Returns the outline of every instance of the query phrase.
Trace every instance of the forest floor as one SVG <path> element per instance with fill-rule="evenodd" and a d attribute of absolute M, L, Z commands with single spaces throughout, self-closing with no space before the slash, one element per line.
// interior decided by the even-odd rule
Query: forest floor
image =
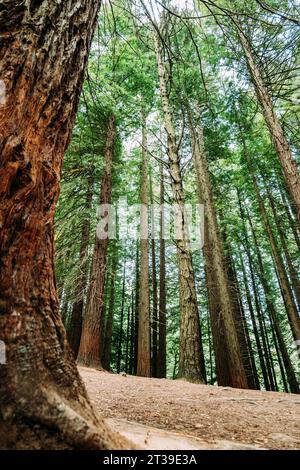
<path fill-rule="evenodd" d="M 90 397 L 96 408 L 115 429 L 141 446 L 150 449 L 242 449 L 300 449 L 300 396 L 295 394 L 235 389 L 215 386 L 194 384 L 181 380 L 146 378 L 113 374 L 86 367 L 78 367 L 86 386 Z"/>

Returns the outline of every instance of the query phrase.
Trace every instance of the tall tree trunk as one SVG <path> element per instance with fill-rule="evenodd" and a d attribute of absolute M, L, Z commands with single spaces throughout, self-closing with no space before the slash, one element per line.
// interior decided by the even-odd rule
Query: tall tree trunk
<path fill-rule="evenodd" d="M 283 384 L 285 392 L 289 392 L 284 366 L 281 357 L 281 352 L 279 347 L 278 342 L 276 335 L 276 333 L 274 327 L 274 323 L 272 322 L 272 318 L 270 314 L 270 318 L 272 330 L 272 335 L 277 356 Z"/>
<path fill-rule="evenodd" d="M 124 311 L 125 299 L 125 289 L 126 273 L 125 269 L 126 267 L 126 263 L 124 262 L 123 274 L 122 289 L 121 309 L 120 320 L 120 328 L 118 341 L 117 362 L 117 373 L 120 373 L 121 367 L 122 354 L 123 332 Z"/>
<path fill-rule="evenodd" d="M 157 377 L 158 369 L 158 310 L 158 293 L 157 278 L 156 267 L 155 232 L 154 210 L 153 203 L 154 205 L 153 197 L 152 178 L 150 174 L 150 192 L 151 214 L 151 246 L 152 268 L 152 329 L 151 327 L 152 335 L 152 377 Z"/>
<path fill-rule="evenodd" d="M 93 168 L 87 179 L 87 188 L 85 206 L 85 215 L 82 226 L 80 251 L 79 264 L 79 271 L 75 295 L 75 300 L 73 305 L 71 318 L 67 333 L 67 337 L 75 358 L 77 358 L 80 342 L 82 330 L 83 315 L 84 295 L 87 281 L 88 269 L 88 261 L 87 257 L 90 231 L 90 220 L 89 213 L 92 205 L 93 187 L 94 177 L 93 172 Z"/>
<path fill-rule="evenodd" d="M 236 329 L 241 351 L 243 363 L 247 379 L 248 387 L 251 389 L 257 389 L 257 380 L 256 382 L 257 375 L 255 363 L 253 359 L 253 353 L 251 345 L 247 338 L 247 326 L 245 321 L 244 314 L 237 277 L 230 250 L 231 248 L 228 242 L 224 231 L 221 235 L 224 245 L 227 249 L 225 253 L 225 262 L 232 300 Z"/>
<path fill-rule="evenodd" d="M 300 243 L 299 230 L 299 226 L 298 222 L 296 222 L 291 213 L 289 202 L 286 195 L 281 188 L 280 183 L 278 184 L 282 202 L 284 208 L 291 228 L 299 251 L 300 251 Z"/>
<path fill-rule="evenodd" d="M 100 2 L 83 0 L 79 2 L 68 1 L 14 2 L 3 0 L 0 15 L 0 74 L 5 93 L 0 105 L 1 162 L 0 171 L 0 266 L 0 322 L 1 340 L 5 342 L 7 363 L 0 368 L 0 449 L 62 449 L 102 449 L 125 448 L 129 446 L 97 417 L 91 405 L 73 359 L 60 316 L 53 267 L 53 219 L 59 191 L 59 182 L 63 155 L 70 138 L 92 35 L 95 27 Z"/>
<path fill-rule="evenodd" d="M 265 120 L 271 136 L 279 159 L 285 176 L 287 187 L 295 206 L 297 212 L 298 220 L 300 220 L 300 177 L 296 163 L 292 156 L 290 146 L 286 138 L 281 124 L 276 114 L 272 101 L 262 77 L 260 70 L 255 61 L 251 45 L 240 24 L 236 22 L 238 35 L 246 58 L 249 72 L 256 92 L 257 98 L 261 106 Z"/>
<path fill-rule="evenodd" d="M 212 192 L 205 154 L 202 128 L 196 130 L 193 125 L 190 111 L 189 113 L 192 144 L 192 149 L 194 158 L 196 174 L 201 188 L 201 194 L 204 204 L 204 208 L 206 217 L 205 222 L 208 226 L 209 236 L 209 242 L 211 246 L 212 262 L 214 273 L 214 277 L 218 291 L 218 300 L 220 307 L 220 313 L 224 330 L 224 336 L 227 346 L 227 354 L 229 365 L 228 369 L 230 380 L 230 385 L 239 388 L 248 388 L 247 378 L 244 367 L 238 335 L 236 330 L 234 308 L 232 302 L 228 274 L 226 271 L 224 254 L 215 211 Z"/>
<path fill-rule="evenodd" d="M 90 366 L 101 367 L 100 341 L 101 337 L 101 319 L 103 312 L 106 269 L 108 245 L 109 241 L 108 234 L 108 226 L 102 231 L 101 238 L 96 234 L 93 256 L 92 269 L 88 295 L 84 319 L 81 339 L 78 357 L 79 362 Z M 108 117 L 106 141 L 104 152 L 105 167 L 101 183 L 101 188 L 99 201 L 100 209 L 100 224 L 106 221 L 109 211 L 108 205 L 111 203 L 113 158 L 116 135 L 116 120 L 113 114 Z"/>
<path fill-rule="evenodd" d="M 110 285 L 108 307 L 107 318 L 105 328 L 105 337 L 103 351 L 102 360 L 102 364 L 103 368 L 109 371 L 110 369 L 111 352 L 112 346 L 112 342 L 113 326 L 114 318 L 115 296 L 116 295 L 115 288 L 115 283 L 117 267 L 117 262 L 118 256 L 116 243 L 114 242 L 112 249 L 112 261 L 111 270 Z"/>
<path fill-rule="evenodd" d="M 236 323 L 236 327 L 241 347 L 243 361 L 248 383 L 249 389 L 259 389 L 259 382 L 251 343 L 247 324 L 241 296 L 240 289 L 235 268 L 234 263 L 229 253 L 227 262 L 228 270 L 228 276 L 232 287 L 233 299 L 235 299 Z"/>
<path fill-rule="evenodd" d="M 300 284 L 298 274 L 288 249 L 285 236 L 277 212 L 274 199 L 272 195 L 267 188 L 268 199 L 269 199 L 271 209 L 273 214 L 276 227 L 280 240 L 281 244 L 285 257 L 288 269 L 290 279 L 296 301 L 298 308 L 298 312 L 300 309 Z"/>
<path fill-rule="evenodd" d="M 165 253 L 165 222 L 164 199 L 164 183 L 163 164 L 161 164 L 160 169 L 160 261 L 159 284 L 159 337 L 158 360 L 158 377 L 162 378 L 166 378 L 166 327 L 167 323 L 166 310 L 166 276 Z"/>
<path fill-rule="evenodd" d="M 290 324 L 293 335 L 295 340 L 300 338 L 300 321 L 293 295 L 286 272 L 282 257 L 279 251 L 276 239 L 275 239 L 268 215 L 261 195 L 256 176 L 254 172 L 252 163 L 249 155 L 244 136 L 241 130 L 240 135 L 243 147 L 243 154 L 245 158 L 249 172 L 251 176 L 256 196 L 259 206 L 260 213 L 269 239 L 271 249 L 278 274 L 282 294 Z"/>
<path fill-rule="evenodd" d="M 129 363 L 129 374 L 133 375 L 134 373 L 134 356 L 135 336 L 135 309 L 134 294 L 134 290 L 132 290 L 131 309 L 132 314 L 131 315 L 130 339 L 130 349 L 129 356 L 130 354 Z"/>
<path fill-rule="evenodd" d="M 138 348 L 138 342 L 139 320 L 139 278 L 140 274 L 139 257 L 139 244 L 137 241 L 136 250 L 136 257 L 135 264 L 136 268 L 135 279 L 135 316 L 134 314 L 135 320 L 135 326 L 134 347 L 134 368 L 133 372 L 136 376 L 137 372 L 137 368 Z"/>
<path fill-rule="evenodd" d="M 203 249 L 205 264 L 205 273 L 208 301 L 208 306 L 210 317 L 214 352 L 215 354 L 216 380 L 219 386 L 231 386 L 231 381 L 226 339 L 225 340 L 223 321 L 221 314 L 219 291 L 212 262 L 212 249 L 209 238 L 208 228 L 208 224 L 205 224 L 204 229 L 204 242 Z"/>
<path fill-rule="evenodd" d="M 142 154 L 141 177 L 141 198 L 140 243 L 140 268 L 139 291 L 139 319 L 138 342 L 137 375 L 146 377 L 150 377 L 151 373 L 150 326 L 150 308 L 149 285 L 149 252 L 148 229 L 148 158 L 147 139 L 146 116 L 143 110 L 142 115 Z"/>
<path fill-rule="evenodd" d="M 127 316 L 126 335 L 126 344 L 125 363 L 125 370 L 126 374 L 129 373 L 129 369 L 130 355 L 129 357 L 130 349 L 130 336 L 131 316 L 131 309 L 132 305 L 130 304 L 127 309 Z"/>
<path fill-rule="evenodd" d="M 247 301 L 251 319 L 257 350 L 260 366 L 262 372 L 264 383 L 266 390 L 270 390 L 270 386 L 264 357 L 262 344 L 261 343 L 261 337 L 260 337 L 257 323 L 254 311 L 249 285 L 244 264 L 242 257 L 240 255 L 240 262 L 243 274 L 243 278 L 245 289 Z"/>
<path fill-rule="evenodd" d="M 184 206 L 185 202 L 181 176 L 179 156 L 179 148 L 176 138 L 168 97 L 166 81 L 166 73 L 165 66 L 162 59 L 160 39 L 155 31 L 155 45 L 160 85 L 160 91 L 163 109 L 165 130 L 167 134 L 168 152 L 168 162 L 171 182 L 173 201 L 174 206 L 177 212 L 177 225 L 179 234 L 176 241 L 179 272 L 180 308 L 180 342 L 179 365 L 178 376 L 189 380 L 202 382 L 205 371 L 201 369 L 201 364 L 205 364 L 202 351 L 201 335 L 196 292 L 194 272 L 192 262 L 192 256 L 188 238 L 188 232 Z"/>
<path fill-rule="evenodd" d="M 272 296 L 268 281 L 266 277 L 262 259 L 257 239 L 252 224 L 251 225 L 252 233 L 255 246 L 257 254 L 259 271 L 261 280 L 265 295 L 268 310 L 271 316 L 274 328 L 283 360 L 287 376 L 287 379 L 292 393 L 299 393 L 299 386 L 290 358 L 284 339 L 279 322 L 277 313 L 272 300 Z"/>

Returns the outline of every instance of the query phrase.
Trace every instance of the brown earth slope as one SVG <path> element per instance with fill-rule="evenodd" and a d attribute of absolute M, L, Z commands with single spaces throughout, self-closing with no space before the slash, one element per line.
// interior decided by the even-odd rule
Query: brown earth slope
<path fill-rule="evenodd" d="M 227 387 L 221 387 L 193 384 L 181 380 L 153 379 L 112 374 L 85 367 L 78 367 L 84 380 L 90 396 L 96 408 L 109 420 L 110 424 L 139 444 L 154 449 L 186 449 L 215 449 L 261 448 L 276 449 L 300 449 L 300 396 L 292 394 L 234 389 Z M 176 432 L 172 434 L 158 431 L 160 430 Z"/>

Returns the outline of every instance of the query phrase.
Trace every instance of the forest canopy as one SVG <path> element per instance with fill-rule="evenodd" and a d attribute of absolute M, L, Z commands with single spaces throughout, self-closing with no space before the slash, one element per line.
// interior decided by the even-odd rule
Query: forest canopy
<path fill-rule="evenodd" d="M 299 142 L 299 14 L 296 2 L 157 1 L 103 1 L 93 42 L 72 140 L 64 162 L 61 194 L 56 219 L 56 267 L 63 319 L 77 355 L 83 318 L 83 333 L 78 361 L 107 368 L 112 371 L 175 378 L 179 376 L 210 383 L 273 390 L 298 391 L 299 372 L 295 341 L 299 336 L 300 285 L 299 280 L 298 174 Z M 189 243 L 179 240 L 166 229 L 168 209 L 176 203 L 191 207 L 190 222 Z M 96 215 L 98 205 L 112 205 L 108 241 L 95 239 L 96 226 L 104 213 Z M 147 234 L 149 240 L 139 240 L 140 222 Z M 141 214 L 139 203 L 148 208 L 148 218 Z M 244 372 L 244 377 L 234 377 L 236 368 Z M 198 213 L 198 207 L 204 207 L 203 220 Z M 90 339 L 97 330 L 97 345 Z M 113 145 L 112 155 L 107 156 L 108 145 Z M 128 226 L 122 226 L 124 210 Z M 138 350 L 138 342 L 143 343 L 143 353 Z M 111 137 L 112 119 L 115 126 Z"/>

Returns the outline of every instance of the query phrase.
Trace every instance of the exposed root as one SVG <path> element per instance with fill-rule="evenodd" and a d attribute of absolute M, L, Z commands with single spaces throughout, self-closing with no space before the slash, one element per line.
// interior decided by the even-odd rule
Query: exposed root
<path fill-rule="evenodd" d="M 46 435 L 46 441 L 57 441 L 57 448 L 64 448 L 86 450 L 123 450 L 136 449 L 136 446 L 124 437 L 113 431 L 105 424 L 104 420 L 97 416 L 94 420 L 85 418 L 81 415 L 53 389 L 39 389 L 39 393 L 34 393 L 38 400 L 27 404 L 22 399 L 22 405 L 23 411 L 18 420 L 21 427 L 27 426 L 35 435 L 36 441 L 33 445 L 30 438 L 30 444 L 35 448 L 42 448 L 56 447 L 54 443 L 43 442 L 43 435 Z M 16 448 L 21 448 L 16 441 Z M 18 423 L 13 425 L 18 429 Z M 25 443 L 24 441 L 21 445 L 23 447 Z M 15 435 L 20 434 L 15 431 Z"/>

